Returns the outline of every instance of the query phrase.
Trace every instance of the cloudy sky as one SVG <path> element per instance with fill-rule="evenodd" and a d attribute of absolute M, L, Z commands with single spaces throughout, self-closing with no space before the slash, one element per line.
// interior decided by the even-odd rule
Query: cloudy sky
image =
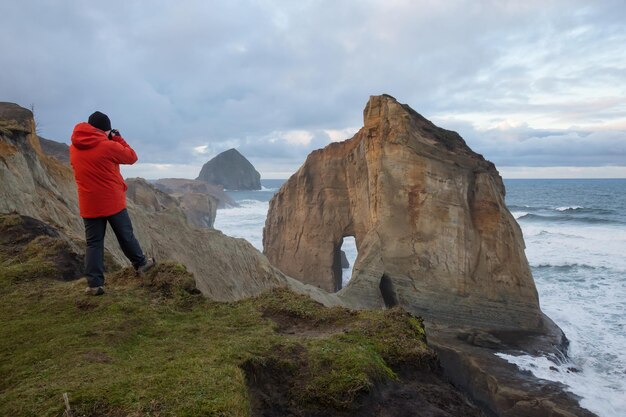
<path fill-rule="evenodd" d="M 388 93 L 443 127 L 458 131 L 473 149 L 495 162 L 504 177 L 626 177 L 626 4 L 623 0 L 607 1 L 406 0 L 192 1 L 6 1 L 0 2 L 0 100 L 34 107 L 41 136 L 67 143 L 74 125 L 95 110 L 104 111 L 137 151 L 141 161 L 123 171 L 127 176 L 196 178 L 202 164 L 220 152 L 235 147 L 253 162 L 264 178 L 285 178 L 296 170 L 310 151 L 352 136 L 362 124 L 362 110 L 370 95 Z"/>

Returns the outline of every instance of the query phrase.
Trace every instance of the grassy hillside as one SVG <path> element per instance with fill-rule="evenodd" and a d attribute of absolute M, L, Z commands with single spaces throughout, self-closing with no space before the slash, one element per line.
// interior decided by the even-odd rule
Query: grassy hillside
<path fill-rule="evenodd" d="M 68 393 L 74 416 L 268 416 L 375 415 L 360 412 L 402 391 L 407 370 L 414 375 L 431 375 L 437 360 L 425 343 L 422 321 L 399 309 L 382 311 L 352 312 L 342 308 L 327 309 L 306 298 L 283 289 L 237 303 L 214 303 L 197 294 L 193 279 L 182 265 L 166 261 L 140 279 L 128 268 L 107 275 L 107 293 L 99 298 L 84 295 L 85 280 L 60 282 L 69 247 L 56 237 L 46 235 L 24 239 L 6 238 L 23 219 L 15 215 L 0 218 L 0 277 L 0 416 L 63 416 L 63 393 Z M 460 396 L 440 382 L 430 379 L 414 397 L 429 407 L 452 407 L 449 411 L 464 407 L 475 413 Z"/>

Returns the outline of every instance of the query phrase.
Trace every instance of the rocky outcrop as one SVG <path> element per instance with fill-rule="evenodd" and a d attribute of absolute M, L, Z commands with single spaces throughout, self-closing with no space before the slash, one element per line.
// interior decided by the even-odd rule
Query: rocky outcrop
<path fill-rule="evenodd" d="M 555 346 L 553 338 L 532 332 L 501 332 L 495 331 L 487 332 L 470 329 L 461 333 L 458 328 L 440 327 L 431 323 L 428 332 L 429 345 L 435 349 L 447 376 L 454 385 L 463 390 L 489 415 L 504 417 L 543 417 L 547 416 L 572 417 L 597 417 L 594 413 L 581 407 L 578 403 L 580 398 L 566 391 L 563 385 L 539 379 L 526 372 L 522 372 L 514 365 L 493 354 L 501 351 L 515 356 L 525 352 L 534 356 L 547 355 L 554 358 L 557 354 L 561 360 L 566 349 L 565 345 Z"/>
<path fill-rule="evenodd" d="M 202 168 L 197 180 L 203 181 L 212 184 L 222 185 L 225 189 L 234 190 L 261 190 L 260 175 L 249 161 L 235 149 L 231 149 L 221 153 L 206 163 Z"/>
<path fill-rule="evenodd" d="M 350 304 L 370 308 L 399 304 L 427 318 L 491 328 L 540 330 L 544 324 L 536 289 L 524 252 L 524 244 L 520 228 L 504 204 L 504 184 L 493 164 L 471 150 L 458 134 L 439 128 L 407 106 L 399 103 L 392 96 L 372 96 L 364 109 L 364 127 L 351 139 L 311 153 L 304 164 L 283 186 L 271 201 L 264 232 L 264 251 L 272 263 L 291 276 L 329 291 L 341 290 L 340 248 L 344 236 L 355 236 L 358 253 L 351 282 L 338 295 Z"/>
<path fill-rule="evenodd" d="M 69 147 L 67 144 L 43 138 L 40 135 L 39 140 L 42 151 L 47 155 L 55 158 L 61 162 L 66 164 L 70 164 L 69 153 Z"/>
<path fill-rule="evenodd" d="M 188 224 L 186 215 L 176 200 L 159 191 L 143 180 L 130 181 L 128 207 L 136 235 L 146 253 L 161 259 L 173 259 L 186 265 L 196 278 L 198 288 L 209 298 L 220 301 L 231 301 L 255 295 L 269 288 L 289 285 L 292 280 L 270 265 L 267 259 L 245 240 L 232 238 L 214 230 L 194 228 Z M 37 219 L 49 224 L 71 240 L 84 241 L 84 227 L 78 211 L 77 192 L 71 168 L 42 152 L 35 130 L 33 115 L 30 111 L 12 103 L 0 103 L 0 212 L 14 212 Z M 108 233 L 105 244 L 115 261 L 122 265 L 128 264 L 112 233 Z M 323 300 L 324 294 L 294 281 L 292 288 L 313 295 L 319 294 L 318 299 Z M 329 299 L 327 303 L 338 302 Z"/>
<path fill-rule="evenodd" d="M 142 178 L 125 179 L 128 187 L 126 194 L 129 199 L 149 212 L 155 212 L 163 210 L 182 210 L 185 214 L 188 223 L 193 226 L 204 228 L 212 228 L 215 220 L 217 207 L 217 201 L 210 195 L 203 193 L 198 193 L 188 192 L 178 195 L 175 194 L 171 195 L 162 191 Z"/>
<path fill-rule="evenodd" d="M 209 184 L 203 181 L 178 178 L 166 178 L 154 181 L 153 184 L 160 190 L 176 197 L 180 197 L 187 193 L 202 194 L 206 194 L 214 198 L 217 202 L 217 208 L 219 209 L 237 207 L 237 203 L 229 196 L 224 191 L 223 186 L 219 185 Z"/>
<path fill-rule="evenodd" d="M 198 227 L 213 228 L 216 217 L 217 209 L 217 202 L 213 197 L 206 194 L 198 193 L 184 193 L 179 199 L 181 209 L 184 211 L 189 223 Z"/>
<path fill-rule="evenodd" d="M 21 214 L 39 219 L 59 229 L 82 230 L 83 225 L 77 209 L 78 204 L 76 190 L 71 169 L 54 158 L 46 156 L 42 151 L 35 130 L 35 125 L 32 112 L 13 103 L 0 103 L 0 212 L 16 211 Z"/>
<path fill-rule="evenodd" d="M 126 193 L 127 199 L 131 201 L 136 205 L 149 212 L 156 212 L 169 209 L 175 209 L 179 208 L 179 202 L 173 197 L 157 189 L 142 178 L 129 178 L 125 180 L 128 187 Z"/>

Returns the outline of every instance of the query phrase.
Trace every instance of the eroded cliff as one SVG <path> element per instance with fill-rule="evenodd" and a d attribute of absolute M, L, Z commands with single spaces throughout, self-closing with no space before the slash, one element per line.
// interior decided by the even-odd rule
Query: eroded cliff
<path fill-rule="evenodd" d="M 270 265 L 266 258 L 245 240 L 228 237 L 218 231 L 193 227 L 187 221 L 188 217 L 176 199 L 161 193 L 146 181 L 131 181 L 128 207 L 136 235 L 146 253 L 159 259 L 173 259 L 186 265 L 196 278 L 198 288 L 209 298 L 221 301 L 232 301 L 258 294 L 269 288 L 288 285 L 290 279 Z M 77 193 L 72 171 L 70 167 L 43 153 L 36 134 L 33 116 L 30 111 L 12 103 L 0 103 L 0 212 L 15 212 L 41 220 L 60 230 L 72 239 L 79 241 L 84 239 L 83 224 L 78 212 Z M 105 245 L 117 262 L 123 265 L 128 264 L 112 233 L 108 233 Z M 311 291 L 296 282 L 294 286 L 301 291 Z M 193 207 L 194 202 L 183 201 L 185 205 Z"/>

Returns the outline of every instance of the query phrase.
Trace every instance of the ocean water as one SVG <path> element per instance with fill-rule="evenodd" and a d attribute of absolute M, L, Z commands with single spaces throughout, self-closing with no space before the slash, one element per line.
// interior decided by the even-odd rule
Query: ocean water
<path fill-rule="evenodd" d="M 570 341 L 569 360 L 564 363 L 554 363 L 548 358 L 499 354 L 522 369 L 530 371 L 538 377 L 563 383 L 569 390 L 582 398 L 581 404 L 603 417 L 626 417 L 626 179 L 614 180 L 505 180 L 507 192 L 506 203 L 522 229 L 526 245 L 526 252 L 538 290 L 542 310 L 562 328 Z M 240 204 L 239 208 L 218 210 L 215 227 L 231 236 L 245 238 L 262 252 L 262 233 L 270 199 L 285 180 L 262 180 L 263 189 L 259 191 L 236 191 L 228 193 Z M 346 239 L 342 247 L 352 265 L 356 256 L 356 247 L 353 240 Z M 344 285 L 349 279 L 352 268 L 344 269 Z"/>

